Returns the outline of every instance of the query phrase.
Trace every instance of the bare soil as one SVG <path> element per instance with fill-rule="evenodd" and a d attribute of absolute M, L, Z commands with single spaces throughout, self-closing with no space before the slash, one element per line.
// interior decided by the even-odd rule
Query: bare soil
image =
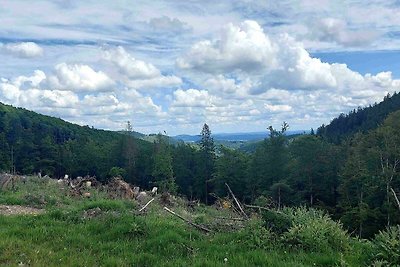
<path fill-rule="evenodd" d="M 42 209 L 40 209 L 29 207 L 17 205 L 0 205 L 0 215 L 4 215 L 8 216 L 15 215 L 37 215 L 42 213 L 45 211 Z"/>

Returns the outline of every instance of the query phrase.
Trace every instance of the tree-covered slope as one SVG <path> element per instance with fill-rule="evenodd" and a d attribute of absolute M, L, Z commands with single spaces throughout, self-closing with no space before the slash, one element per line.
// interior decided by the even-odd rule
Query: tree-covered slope
<path fill-rule="evenodd" d="M 14 171 L 25 174 L 41 172 L 52 176 L 59 177 L 68 174 L 76 176 L 90 174 L 104 179 L 113 166 L 125 167 L 126 161 L 125 152 L 129 146 L 139 154 L 140 151 L 151 150 L 151 145 L 146 142 L 135 139 L 129 136 L 109 131 L 94 129 L 87 126 L 82 127 L 59 119 L 43 115 L 20 108 L 17 108 L 0 103 L 0 171 Z"/>
<path fill-rule="evenodd" d="M 400 109 L 400 94 L 396 92 L 393 96 L 387 95 L 383 101 L 378 104 L 371 105 L 367 107 L 351 111 L 348 115 L 340 114 L 340 116 L 332 120 L 329 125 L 323 125 L 318 129 L 317 134 L 325 138 L 329 141 L 336 143 L 339 143 L 347 137 L 351 136 L 358 132 L 362 132 L 364 133 L 379 126 L 389 114 Z"/>

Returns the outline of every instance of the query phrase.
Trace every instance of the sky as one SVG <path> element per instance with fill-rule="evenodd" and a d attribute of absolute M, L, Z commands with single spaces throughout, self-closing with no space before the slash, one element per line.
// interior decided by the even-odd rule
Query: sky
<path fill-rule="evenodd" d="M 400 91 L 400 0 L 311 0 L 305 1 L 281 0 L 208 0 L 98 1 L 50 0 L 46 1 L 0 0 L 0 102 L 64 119 L 71 122 L 103 129 L 122 130 L 129 120 L 136 131 L 147 133 L 166 132 L 170 135 L 199 133 L 206 122 L 213 132 L 245 132 L 266 131 L 269 125 L 279 128 L 283 121 L 288 122 L 291 130 L 308 130 L 327 123 L 340 114 L 381 101 L 386 94 Z"/>

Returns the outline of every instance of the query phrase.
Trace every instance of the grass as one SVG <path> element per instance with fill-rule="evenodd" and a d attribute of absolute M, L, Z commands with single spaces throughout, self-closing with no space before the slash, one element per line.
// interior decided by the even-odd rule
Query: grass
<path fill-rule="evenodd" d="M 157 203 L 152 204 L 149 212 L 144 215 L 137 215 L 137 205 L 131 201 L 107 199 L 101 192 L 94 193 L 94 199 L 74 199 L 68 196 L 55 184 L 38 184 L 34 181 L 30 184 L 20 185 L 16 192 L 0 192 L 0 203 L 13 204 L 29 204 L 26 195 L 48 197 L 53 200 L 40 205 L 48 211 L 38 216 L 0 216 L 0 266 L 16 266 L 21 263 L 31 266 L 367 266 L 369 259 L 365 253 L 370 247 L 369 243 L 365 243 L 352 239 L 350 249 L 345 251 L 326 250 L 322 252 L 307 251 L 297 248 L 290 248 L 280 241 L 268 229 L 264 228 L 262 220 L 255 218 L 241 230 L 222 229 L 218 232 L 206 235 L 191 227 L 182 221 L 165 212 Z M 175 206 L 173 209 L 193 219 L 201 217 L 202 222 L 210 222 L 210 218 L 218 214 L 227 215 L 210 207 L 201 206 L 191 214 L 181 206 Z M 96 209 L 100 212 L 92 216 L 84 216 L 86 211 Z"/>

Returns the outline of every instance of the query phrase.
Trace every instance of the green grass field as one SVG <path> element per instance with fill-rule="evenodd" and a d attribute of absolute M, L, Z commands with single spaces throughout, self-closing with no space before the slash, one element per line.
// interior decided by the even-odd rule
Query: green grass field
<path fill-rule="evenodd" d="M 179 266 L 368 266 L 371 260 L 371 243 L 349 238 L 349 246 L 344 250 L 324 248 L 323 251 L 303 249 L 298 246 L 291 246 L 265 228 L 263 220 L 256 216 L 237 230 L 222 224 L 212 224 L 213 218 L 218 215 L 225 216 L 231 215 L 210 207 L 201 206 L 190 212 L 178 204 L 170 208 L 197 222 L 210 226 L 214 231 L 209 234 L 203 233 L 163 210 L 158 201 L 154 201 L 146 214 L 138 214 L 139 205 L 131 200 L 110 200 L 101 192 L 93 192 L 91 199 L 69 197 L 54 183 L 31 181 L 24 185 L 20 184 L 15 191 L 0 191 L 0 204 L 12 204 L 40 206 L 46 210 L 44 214 L 36 215 L 0 216 L 0 266 Z"/>

